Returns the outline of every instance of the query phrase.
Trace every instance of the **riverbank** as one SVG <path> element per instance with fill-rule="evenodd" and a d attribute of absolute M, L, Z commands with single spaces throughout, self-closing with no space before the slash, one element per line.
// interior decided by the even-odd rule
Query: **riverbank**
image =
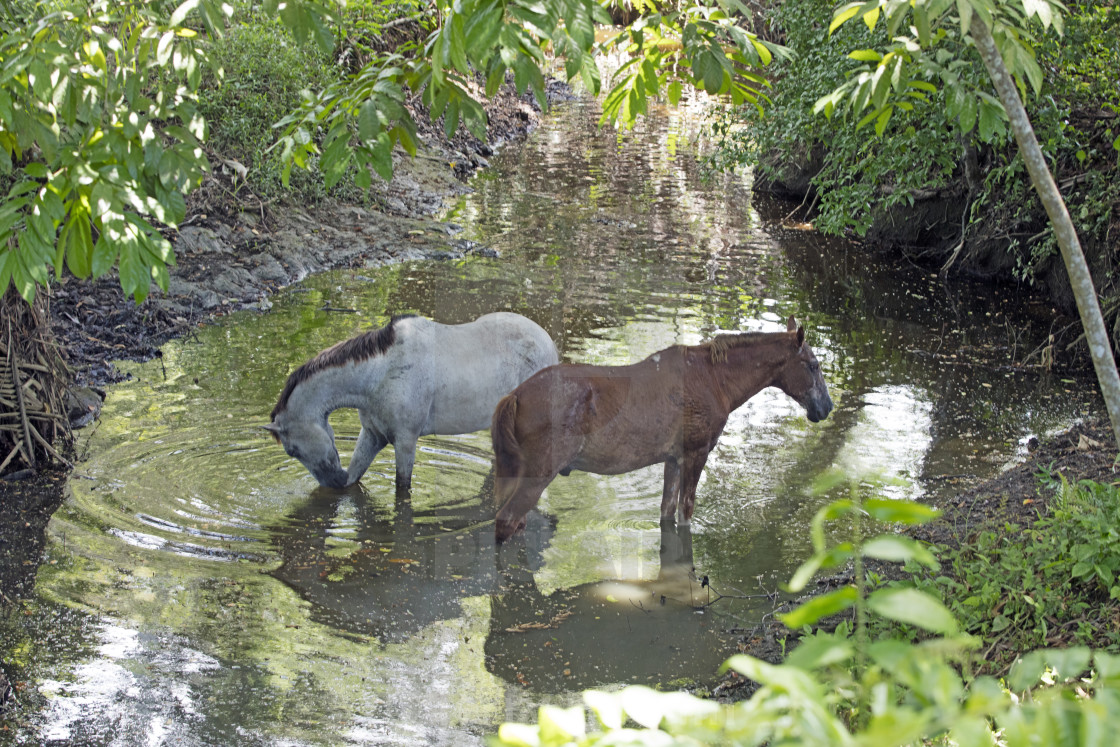
<path fill-rule="evenodd" d="M 601 266 L 598 259 L 606 253 L 600 249 L 600 243 L 596 243 L 591 245 L 591 249 L 587 255 L 587 264 L 594 265 L 595 270 L 596 274 L 601 273 Z M 568 284 L 569 288 L 580 286 L 581 287 L 588 282 L 591 276 L 590 272 L 589 272 L 583 276 L 577 278 L 578 282 L 573 281 Z M 532 204 L 529 209 L 534 213 L 542 212 L 539 206 L 542 202 L 534 197 L 532 200 L 529 200 Z M 545 296 L 542 291 L 542 295 L 538 297 L 538 302 L 543 302 L 543 304 L 551 304 L 552 300 L 552 296 Z M 366 589 L 376 588 L 371 581 L 363 579 L 361 586 Z M 857 255 L 859 259 L 855 261 L 861 262 L 865 260 L 862 258 L 861 249 L 853 249 L 853 255 Z M 542 162 L 541 159 L 535 159 L 531 161 L 532 168 L 535 170 L 541 170 L 535 167 Z M 557 142 L 562 142 L 564 148 L 570 148 L 570 141 L 566 139 L 558 139 Z M 667 283 L 662 282 L 656 285 L 656 290 L 660 290 L 664 288 L 669 287 Z M 984 392 L 984 390 L 979 388 L 981 387 L 977 384 L 973 384 L 969 387 L 974 391 Z M 647 297 L 649 292 L 647 286 L 642 292 L 642 297 Z M 445 289 L 452 287 L 452 283 L 449 282 L 440 288 Z M 705 212 L 716 213 L 717 209 L 708 208 Z M 595 228 L 595 233 L 597 238 L 601 229 L 601 228 Z M 815 276 L 814 272 L 814 278 L 818 279 L 818 282 L 815 287 L 819 287 L 819 280 L 819 276 Z M 726 262 L 729 266 L 735 260 L 730 260 Z M 124 566 L 128 566 L 128 561 L 125 561 Z M 922 311 L 925 312 L 925 307 L 922 305 Z M 261 301 L 255 301 L 259 306 Z M 644 180 L 639 184 L 646 184 Z M 611 150 L 607 152 L 613 153 L 615 151 Z M 581 199 L 580 204 L 585 204 Z M 586 219 L 581 222 L 587 223 Z M 626 254 L 628 257 L 629 253 L 627 250 Z M 250 301 L 250 309 L 252 303 L 253 301 Z M 517 280 L 521 281 L 521 278 L 517 278 Z M 446 578 L 446 576 L 441 576 L 441 578 Z M 631 224 L 631 227 L 634 227 L 634 224 Z M 218 254 L 220 257 L 224 255 Z M 731 308 L 739 308 L 735 306 Z M 877 315 L 877 318 L 881 318 L 881 317 Z M 483 561 L 487 560 L 485 557 Z M 487 561 L 487 568 L 489 563 Z M 495 617 L 491 619 L 496 619 L 496 615 Z M 731 284 L 737 284 L 736 282 Z M 760 292 L 759 295 L 763 295 Z M 224 306 L 230 306 L 229 304 Z M 252 321 L 250 318 L 250 324 Z M 184 458 L 183 461 L 187 461 Z M 250 617 L 247 614 L 246 617 Z M 712 669 L 716 669 L 713 666 Z M 552 292 L 551 290 L 547 292 Z M 482 453 L 485 454 L 485 451 Z M 827 464 L 827 461 L 824 462 Z M 491 185 L 492 187 L 495 185 Z M 894 345 L 895 343 L 891 343 Z M 952 471 L 956 471 L 955 469 Z M 543 140 L 544 138 L 540 139 Z M 815 465 L 815 459 L 814 462 Z"/>
<path fill-rule="evenodd" d="M 940 546 L 949 553 L 974 545 L 984 531 L 1004 535 L 1014 529 L 1014 537 L 1030 537 L 1036 523 L 1053 515 L 1058 497 L 1054 486 L 1043 483 L 1043 474 L 1056 481 L 1063 477 L 1070 483 L 1086 480 L 1108 486 L 1120 480 L 1115 458 L 1118 451 L 1107 418 L 1089 418 L 1062 432 L 1030 443 L 1027 457 L 992 478 L 975 485 L 961 484 L 960 490 L 943 492 L 947 497 L 926 502 L 943 512 L 940 517 L 931 523 L 911 528 L 908 533 L 922 542 Z M 1117 600 L 1097 600 L 1074 627 L 1056 620 L 1045 644 L 1056 649 L 1087 643 L 1074 638 L 1078 627 L 1095 631 L 1093 647 L 1109 647 L 1118 608 Z M 778 665 L 796 645 L 797 636 L 774 618 L 741 634 L 737 651 Z M 1013 636 L 1001 635 L 985 641 L 980 661 L 974 663 L 977 673 L 1005 676 L 1015 659 L 1036 647 L 1020 649 Z M 759 686 L 731 672 L 713 688 L 713 697 L 729 703 L 749 698 Z M 807 590 L 810 596 L 824 593 L 851 582 L 851 572 L 820 578 L 816 585 Z M 876 563 L 875 571 L 884 578 L 899 579 L 905 577 L 897 564 Z M 841 615 L 820 624 L 826 630 L 850 615 Z M 952 568 L 943 565 L 938 575 L 955 576 Z M 786 604 L 775 612 L 790 611 L 796 604 Z M 1086 601 L 1094 595 L 1088 588 L 1083 593 Z"/>

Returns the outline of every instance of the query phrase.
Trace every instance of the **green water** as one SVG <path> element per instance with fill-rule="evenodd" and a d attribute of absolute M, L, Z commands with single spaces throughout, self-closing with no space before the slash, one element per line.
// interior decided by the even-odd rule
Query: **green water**
<path fill-rule="evenodd" d="M 1016 307 L 990 289 L 943 284 L 925 272 L 880 269 L 861 248 L 777 225 L 788 207 L 752 203 L 749 180 L 739 175 L 704 182 L 694 154 L 706 145 L 685 117 L 656 116 L 625 139 L 597 128 L 593 102 L 563 106 L 524 146 L 501 154 L 449 216 L 470 238 L 500 250 L 501 258 L 371 267 L 316 277 L 275 297 L 269 314 L 237 313 L 164 348 L 162 361 L 123 365 L 135 378 L 112 388 L 98 425 L 83 432 L 69 499 L 51 522 L 49 552 L 28 605 L 0 622 L 3 660 L 16 664 L 23 689 L 2 744 L 477 744 L 503 720 L 532 719 L 539 701 L 570 702 L 586 687 L 709 681 L 736 644 L 736 633 L 772 613 L 779 586 L 808 551 L 808 521 L 825 497 L 811 494 L 812 479 L 830 467 L 898 479 L 886 493 L 921 497 L 963 478 L 988 476 L 1022 452 L 1027 436 L 1067 424 L 1092 406 L 1084 387 L 1011 365 L 1042 339 Z M 529 315 L 553 335 L 565 360 L 627 364 L 675 342 L 693 343 L 725 330 L 781 329 L 789 313 L 805 324 L 837 406 L 828 420 L 812 426 L 791 399 L 768 389 L 732 415 L 701 482 L 692 532 L 659 529 L 661 473 L 652 468 L 612 478 L 576 473 L 551 485 L 521 540 L 494 548 L 487 433 L 422 439 L 410 504 L 394 499 L 392 449 L 381 453 L 358 488 L 324 491 L 261 430 L 289 372 L 320 349 L 405 311 L 453 324 L 500 308 Z M 345 462 L 359 427 L 354 413 L 338 412 L 333 420 Z"/>

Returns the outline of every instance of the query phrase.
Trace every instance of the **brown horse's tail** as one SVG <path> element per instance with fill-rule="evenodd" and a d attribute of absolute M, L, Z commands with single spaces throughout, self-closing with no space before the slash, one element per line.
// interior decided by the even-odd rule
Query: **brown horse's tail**
<path fill-rule="evenodd" d="M 512 495 L 520 479 L 521 463 L 521 451 L 515 432 L 518 403 L 516 395 L 511 393 L 503 398 L 496 407 L 493 415 L 491 429 L 492 444 L 495 457 L 495 488 L 497 501 L 500 507 Z"/>

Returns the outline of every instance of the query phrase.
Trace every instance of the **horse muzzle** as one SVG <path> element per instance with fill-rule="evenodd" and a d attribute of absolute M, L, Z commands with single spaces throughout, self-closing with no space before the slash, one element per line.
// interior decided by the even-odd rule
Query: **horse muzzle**
<path fill-rule="evenodd" d="M 830 398 L 826 392 L 823 396 L 810 396 L 806 406 L 807 419 L 814 423 L 819 422 L 827 418 L 833 408 L 833 404 Z"/>
<path fill-rule="evenodd" d="M 322 465 L 311 471 L 314 476 L 321 486 L 337 489 L 341 489 L 347 486 L 349 481 L 347 472 L 336 465 Z"/>

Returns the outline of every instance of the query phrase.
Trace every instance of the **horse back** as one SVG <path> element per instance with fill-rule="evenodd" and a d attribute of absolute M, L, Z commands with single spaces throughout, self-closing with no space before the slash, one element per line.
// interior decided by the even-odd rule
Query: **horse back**
<path fill-rule="evenodd" d="M 423 433 L 455 434 L 483 429 L 491 425 L 491 416 L 498 401 L 535 372 L 558 361 L 555 345 L 547 333 L 529 319 L 513 313 L 501 312 L 487 315 L 467 324 L 445 325 L 415 317 L 399 334 L 400 347 L 390 375 L 402 393 L 406 393 L 416 410 L 422 410 L 427 419 L 422 429 Z"/>

